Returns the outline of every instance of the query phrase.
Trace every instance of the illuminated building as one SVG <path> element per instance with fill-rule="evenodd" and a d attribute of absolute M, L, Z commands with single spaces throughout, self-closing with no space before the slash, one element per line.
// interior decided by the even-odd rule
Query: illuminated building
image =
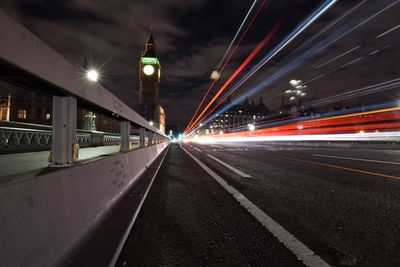
<path fill-rule="evenodd" d="M 156 107 L 155 116 L 155 121 L 154 126 L 160 130 L 161 132 L 165 133 L 165 113 L 164 109 L 160 106 L 158 106 Z"/>
<path fill-rule="evenodd" d="M 0 121 L 5 121 L 26 123 L 44 125 L 52 125 L 52 97 L 6 82 L 0 81 Z M 91 127 L 95 124 L 98 131 L 111 132 L 116 133 L 120 131 L 120 125 L 119 121 L 114 119 L 109 116 L 99 113 L 97 113 L 92 122 Z M 78 118 L 77 123 L 77 129 L 88 129 L 87 122 L 85 117 L 90 111 L 84 107 L 78 105 L 77 114 Z"/>
<path fill-rule="evenodd" d="M 219 132 L 221 130 L 233 131 L 238 130 L 242 127 L 246 127 L 247 128 L 249 124 L 253 125 L 257 122 L 265 118 L 270 111 L 268 109 L 263 102 L 263 98 L 261 96 L 257 105 L 254 104 L 254 102 L 250 103 L 247 98 L 244 103 L 240 105 L 236 105 L 229 110 L 217 116 L 207 124 L 202 132 L 211 134 Z M 230 101 L 228 99 L 227 105 Z"/>
<path fill-rule="evenodd" d="M 48 96 L 37 93 L 33 91 L 29 91 L 15 85 L 4 82 L 0 82 L 0 121 L 12 121 L 47 125 L 51 125 L 52 98 Z"/>

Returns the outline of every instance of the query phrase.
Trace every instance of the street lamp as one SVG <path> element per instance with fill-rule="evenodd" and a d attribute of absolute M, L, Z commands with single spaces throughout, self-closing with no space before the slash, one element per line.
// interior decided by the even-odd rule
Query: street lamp
<path fill-rule="evenodd" d="M 295 87 L 301 84 L 302 81 L 300 80 L 296 80 L 292 79 L 291 81 L 290 79 L 290 84 Z"/>
<path fill-rule="evenodd" d="M 216 70 L 215 69 L 212 73 L 210 78 L 213 80 L 215 80 L 215 81 L 219 79 L 221 75 L 221 73 Z"/>
<path fill-rule="evenodd" d="M 98 80 L 99 75 L 97 71 L 93 69 L 89 70 L 88 70 L 86 74 L 86 75 L 88 79 L 89 80 L 95 82 L 99 81 Z"/>
<path fill-rule="evenodd" d="M 88 111 L 85 115 L 85 129 L 91 131 L 96 131 L 96 116 L 94 112 L 90 111 Z M 92 82 L 97 82 L 99 77 L 99 76 L 98 72 L 94 69 L 89 69 L 88 71 L 87 69 L 86 75 L 87 79 Z"/>
<path fill-rule="evenodd" d="M 253 124 L 248 124 L 248 128 L 250 131 L 254 131 L 255 129 L 255 125 Z"/>

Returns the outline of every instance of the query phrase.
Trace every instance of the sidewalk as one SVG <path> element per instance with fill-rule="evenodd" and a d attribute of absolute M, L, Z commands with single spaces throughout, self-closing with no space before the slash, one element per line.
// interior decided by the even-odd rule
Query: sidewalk
<path fill-rule="evenodd" d="M 210 177 L 177 145 L 171 145 L 169 151 L 135 223 L 129 237 L 126 242 L 116 266 L 303 266 L 300 261 L 273 236 Z"/>

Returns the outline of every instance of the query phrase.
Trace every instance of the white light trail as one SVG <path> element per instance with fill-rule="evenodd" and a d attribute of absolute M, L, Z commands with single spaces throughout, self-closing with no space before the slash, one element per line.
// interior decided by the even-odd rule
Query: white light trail
<path fill-rule="evenodd" d="M 299 29 L 298 28 L 297 32 L 286 40 L 283 41 L 283 45 L 282 42 L 272 54 L 268 55 L 267 59 L 263 60 L 256 68 L 252 70 L 250 75 L 247 76 L 247 78 L 251 76 L 252 74 L 256 72 L 267 63 L 277 54 L 288 45 L 300 34 L 305 30 L 317 19 L 336 3 L 339 0 L 333 0 L 326 6 L 315 15 L 315 16 L 311 17 L 307 23 Z M 247 79 L 244 80 L 244 81 L 239 84 L 239 86 L 244 83 Z"/>
<path fill-rule="evenodd" d="M 377 36 L 375 37 L 378 38 L 379 38 L 386 35 L 387 34 L 399 28 L 400 28 L 400 24 L 388 30 Z"/>
<path fill-rule="evenodd" d="M 245 137 L 241 136 L 233 137 L 219 137 L 215 138 L 211 137 L 200 137 L 195 140 L 189 140 L 197 143 L 214 144 L 212 143 L 246 142 L 268 142 L 283 141 L 287 142 L 296 141 L 393 141 L 397 142 L 400 141 L 400 131 L 393 132 L 371 132 L 344 134 L 326 134 L 304 135 L 261 136 L 251 136 Z"/>
<path fill-rule="evenodd" d="M 355 50 L 356 50 L 362 46 L 359 46 L 361 45 L 357 46 L 343 53 L 336 57 L 331 59 L 320 65 L 315 68 L 316 69 L 318 69 L 338 59 L 354 51 Z"/>
<path fill-rule="evenodd" d="M 363 59 L 363 57 L 360 57 L 347 63 L 340 66 L 340 68 L 346 67 L 359 61 Z"/>
<path fill-rule="evenodd" d="M 253 4 L 252 5 L 246 15 L 239 28 L 231 42 L 226 51 L 223 57 L 218 65 L 216 69 L 218 70 L 225 59 L 228 53 L 231 49 L 235 41 L 243 26 L 248 18 L 248 17 L 252 11 L 258 0 L 254 0 Z"/>
<path fill-rule="evenodd" d="M 313 41 L 319 36 L 323 33 L 325 32 L 340 21 L 352 13 L 362 5 L 368 1 L 366 0 L 364 0 L 356 6 L 351 9 L 344 14 L 328 25 L 319 32 L 316 34 L 302 45 L 297 49 L 295 50 L 299 50 L 301 49 Z"/>

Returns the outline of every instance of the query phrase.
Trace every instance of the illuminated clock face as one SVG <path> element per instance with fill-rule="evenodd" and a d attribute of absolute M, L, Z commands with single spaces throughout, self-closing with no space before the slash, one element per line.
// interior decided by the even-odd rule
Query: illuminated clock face
<path fill-rule="evenodd" d="M 144 74 L 150 76 L 148 75 L 152 75 L 155 71 L 154 67 L 151 65 L 145 65 L 143 68 L 143 70 Z"/>

